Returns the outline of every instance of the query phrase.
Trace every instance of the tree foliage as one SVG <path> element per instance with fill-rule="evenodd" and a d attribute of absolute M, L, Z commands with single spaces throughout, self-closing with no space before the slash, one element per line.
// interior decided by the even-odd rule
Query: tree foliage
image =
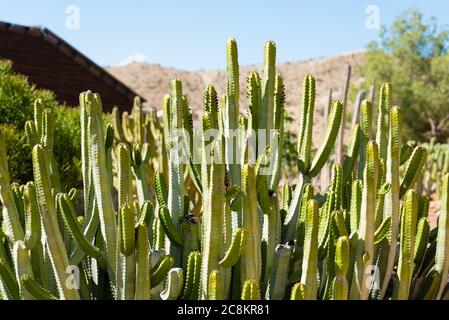
<path fill-rule="evenodd" d="M 373 83 L 388 81 L 394 85 L 393 102 L 404 109 L 404 115 L 406 134 L 409 139 L 422 140 L 427 139 L 432 136 L 441 142 L 449 138 L 449 78 L 447 74 L 449 67 L 449 30 L 439 25 L 435 18 L 426 19 L 417 9 L 412 9 L 401 16 L 390 26 L 381 28 L 379 40 L 369 44 L 365 60 L 360 69 L 361 75 L 364 79 L 362 86 L 366 88 Z"/>

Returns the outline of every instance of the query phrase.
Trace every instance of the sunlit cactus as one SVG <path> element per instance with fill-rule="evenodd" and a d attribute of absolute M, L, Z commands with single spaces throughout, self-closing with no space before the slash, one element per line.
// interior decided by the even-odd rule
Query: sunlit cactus
<path fill-rule="evenodd" d="M 237 42 L 232 38 L 226 44 L 227 77 L 226 90 L 219 93 L 212 84 L 204 88 L 203 110 L 198 118 L 194 117 L 180 79 L 170 81 L 167 95 L 161 100 L 162 118 L 154 109 L 150 110 L 136 97 L 130 113 L 114 108 L 111 115 L 105 116 L 99 94 L 88 91 L 80 94 L 81 156 L 82 190 L 66 189 L 60 182 L 61 169 L 55 160 L 53 146 L 55 136 L 52 111 L 40 100 L 35 101 L 33 119 L 26 122 L 24 130 L 32 156 L 34 179 L 21 186 L 10 179 L 4 136 L 0 131 L 0 198 L 2 213 L 0 240 L 0 298 L 12 300 L 24 299 L 55 300 L 71 299 L 96 300 L 224 300 L 229 299 L 264 300 L 447 299 L 449 266 L 448 247 L 449 147 L 432 141 L 419 145 L 402 140 L 402 109 L 392 104 L 393 84 L 382 84 L 378 106 L 359 95 L 356 115 L 345 147 L 334 148 L 344 124 L 344 102 L 331 100 L 326 129 L 317 148 L 313 145 L 315 112 L 318 83 L 311 74 L 304 78 L 297 150 L 297 178 L 286 180 L 284 159 L 287 148 L 285 80 L 276 70 L 276 44 L 272 41 L 265 43 L 262 73 L 252 72 L 247 77 L 247 103 L 241 103 Z M 434 198 L 442 199 L 437 229 L 432 229 L 430 210 Z M 373 122 L 373 109 L 377 109 L 377 122 Z M 326 179 L 317 179 L 324 171 Z M 267 145 L 260 140 L 265 134 Z"/>

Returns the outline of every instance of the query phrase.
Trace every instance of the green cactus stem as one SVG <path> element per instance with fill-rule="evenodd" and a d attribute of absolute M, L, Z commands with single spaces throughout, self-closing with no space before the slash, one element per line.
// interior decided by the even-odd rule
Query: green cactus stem
<path fill-rule="evenodd" d="M 108 259 L 108 264 L 109 268 L 108 272 L 114 283 L 117 252 L 117 230 L 116 215 L 114 210 L 111 192 L 112 188 L 109 177 L 106 164 L 106 158 L 102 116 L 102 104 L 99 95 L 88 91 L 81 94 L 80 101 L 88 116 L 90 151 L 89 151 L 92 168 L 92 177 L 99 214 L 101 231 L 105 243 L 105 247 Z"/>
<path fill-rule="evenodd" d="M 348 286 L 347 275 L 349 264 L 349 239 L 347 236 L 343 236 L 337 239 L 335 258 L 335 271 L 336 275 L 333 284 L 333 293 L 332 295 L 334 300 L 347 300 L 349 291 Z"/>
<path fill-rule="evenodd" d="M 343 105 L 340 101 L 336 101 L 332 106 L 324 139 L 321 144 L 314 157 L 312 162 L 310 172 L 307 174 L 311 177 L 317 176 L 320 171 L 329 157 L 334 145 L 337 136 L 338 130 L 341 126 L 342 122 Z"/>
<path fill-rule="evenodd" d="M 251 280 L 260 281 L 261 277 L 261 246 L 260 248 L 261 236 L 260 223 L 257 208 L 256 181 L 254 165 L 246 164 L 242 170 L 242 190 L 243 196 L 242 225 L 247 231 L 248 235 L 248 239 L 241 258 L 241 277 L 242 285 L 247 280 Z"/>
<path fill-rule="evenodd" d="M 383 83 L 381 87 L 380 94 L 379 109 L 378 116 L 377 129 L 376 142 L 379 147 L 379 151 L 381 158 L 386 159 L 387 155 L 389 128 L 389 117 L 392 98 L 392 85 L 389 83 Z"/>
<path fill-rule="evenodd" d="M 246 243 L 247 239 L 247 234 L 244 228 L 238 228 L 235 232 L 230 245 L 224 257 L 219 263 L 219 265 L 225 268 L 229 268 L 236 264 L 241 255 Z"/>
<path fill-rule="evenodd" d="M 423 264 L 424 258 L 428 245 L 429 241 L 430 229 L 430 220 L 426 217 L 422 217 L 418 222 L 416 234 L 416 240 L 414 254 L 414 266 L 415 264 L 414 273 L 414 277 L 418 274 Z"/>
<path fill-rule="evenodd" d="M 281 300 L 284 298 L 287 287 L 288 281 L 288 277 L 290 261 L 292 256 L 293 246 L 288 244 L 284 245 L 283 244 L 277 246 L 274 257 L 272 266 L 270 271 L 268 284 L 265 296 L 266 299 L 271 300 Z"/>
<path fill-rule="evenodd" d="M 1 288 L 1 292 L 3 300 L 20 300 L 20 291 L 19 286 L 11 269 L 11 268 L 5 260 L 4 258 L 0 258 L 0 268 Z"/>
<path fill-rule="evenodd" d="M 401 189 L 399 179 L 399 172 L 401 153 L 401 133 L 402 121 L 401 110 L 397 107 L 393 107 L 390 111 L 389 118 L 390 122 L 389 126 L 387 156 L 386 182 L 391 186 L 385 197 L 384 210 L 383 208 L 385 218 L 391 217 L 391 231 L 388 236 L 389 242 L 389 251 L 385 274 L 381 290 L 381 297 L 383 297 L 385 293 L 393 270 L 396 253 L 397 241 L 399 229 L 399 220 L 400 214 L 399 203 L 401 195 Z M 383 124 L 382 116 L 379 116 L 379 123 Z M 383 86 L 384 90 L 390 90 L 388 86 Z M 383 93 L 387 95 L 388 91 Z M 389 99 L 388 97 L 384 97 L 384 99 Z"/>
<path fill-rule="evenodd" d="M 168 272 L 167 279 L 167 283 L 166 287 L 163 292 L 161 292 L 160 296 L 162 300 L 176 300 L 181 293 L 183 286 L 183 279 L 184 281 L 183 273 L 183 269 L 179 268 L 173 268 Z"/>
<path fill-rule="evenodd" d="M 24 275 L 33 275 L 32 268 L 29 262 L 28 251 L 23 241 L 19 241 L 14 242 L 13 250 L 12 255 L 13 253 L 13 259 L 16 272 L 16 278 L 18 279 L 19 283 L 20 296 L 26 300 L 32 299 L 32 295 L 28 291 L 22 284 L 19 279 Z"/>
<path fill-rule="evenodd" d="M 79 299 L 79 295 L 76 289 L 68 288 L 65 283 L 67 277 L 66 270 L 69 265 L 69 261 L 67 253 L 61 234 L 59 227 L 54 200 L 50 187 L 51 183 L 46 162 L 46 157 L 44 149 L 41 145 L 35 145 L 32 153 L 34 177 L 36 187 L 36 191 L 41 214 L 41 220 L 47 241 L 48 249 L 54 270 L 55 278 L 59 294 L 59 298 L 72 300 Z"/>
<path fill-rule="evenodd" d="M 318 261 L 318 230 L 319 218 L 318 205 L 315 200 L 309 200 L 307 204 L 307 208 L 305 220 L 305 234 L 304 249 L 302 267 L 302 271 L 301 282 L 304 286 L 304 298 L 308 300 L 315 300 L 317 296 L 318 284 L 317 265 Z"/>
<path fill-rule="evenodd" d="M 262 75 L 261 88 L 261 108 L 259 114 L 259 119 L 258 123 L 259 125 L 258 129 L 269 129 L 273 128 L 274 110 L 274 96 L 276 76 L 276 46 L 273 41 L 269 41 L 265 44 L 264 57 L 264 66 Z"/>
<path fill-rule="evenodd" d="M 158 213 L 159 220 L 164 231 L 164 232 L 170 241 L 175 245 L 181 247 L 183 246 L 183 242 L 181 237 L 176 228 L 173 222 L 168 209 L 165 207 L 160 207 L 159 214 Z"/>
<path fill-rule="evenodd" d="M 147 226 L 143 223 L 139 223 L 137 226 L 137 231 L 136 242 L 135 247 L 136 267 L 135 300 L 150 300 L 150 292 L 151 286 L 149 256 L 149 246 L 148 233 Z"/>
<path fill-rule="evenodd" d="M 298 145 L 299 167 L 300 172 L 304 173 L 308 172 L 310 165 L 310 158 L 312 142 L 313 118 L 314 109 L 316 92 L 316 86 L 315 79 L 312 75 L 307 75 L 304 80 L 302 115 L 302 120 L 300 132 Z"/>
<path fill-rule="evenodd" d="M 260 288 L 257 280 L 251 279 L 249 279 L 244 282 L 242 290 L 242 294 L 241 299 L 244 300 L 260 300 Z"/>
<path fill-rule="evenodd" d="M 53 295 L 49 291 L 44 288 L 29 275 L 28 274 L 24 274 L 20 279 L 21 284 L 31 295 L 34 299 L 39 300 L 58 300 L 58 298 Z"/>
<path fill-rule="evenodd" d="M 219 271 L 215 270 L 213 270 L 210 275 L 209 278 L 208 292 L 209 296 L 209 300 L 223 300 L 224 295 L 223 294 L 223 283 L 222 279 L 220 279 L 221 276 Z"/>
<path fill-rule="evenodd" d="M 423 147 L 417 146 L 413 151 L 412 155 L 411 155 L 402 181 L 400 187 L 400 197 L 402 198 L 409 189 L 413 187 L 422 173 L 423 168 L 427 158 L 427 152 Z"/>
<path fill-rule="evenodd" d="M 376 143 L 370 140 L 366 148 L 366 161 L 364 173 L 360 223 L 359 225 L 358 236 L 360 240 L 358 243 L 357 251 L 358 260 L 356 266 L 356 271 L 358 284 L 357 284 L 360 291 L 360 299 L 365 300 L 367 299 L 371 289 L 367 283 L 367 279 L 368 275 L 365 271 L 367 267 L 373 265 L 374 253 L 375 216 L 376 196 L 376 190 L 378 174 L 379 160 L 378 148 Z"/>
<path fill-rule="evenodd" d="M 160 260 L 155 266 L 151 268 L 150 273 L 151 284 L 151 288 L 155 288 L 156 287 L 161 283 L 163 282 L 166 277 L 167 274 L 172 267 L 174 262 L 174 259 L 170 256 L 166 256 L 160 259 Z"/>
<path fill-rule="evenodd" d="M 83 251 L 90 256 L 96 259 L 103 270 L 107 270 L 107 262 L 103 255 L 101 251 L 88 241 L 83 234 L 80 227 L 79 223 L 75 219 L 76 214 L 72 202 L 68 198 L 66 194 L 59 193 L 56 197 L 56 202 L 58 207 L 58 211 L 60 215 L 61 215 L 67 230 Z"/>
<path fill-rule="evenodd" d="M 402 212 L 400 242 L 400 246 L 398 270 L 399 285 L 396 298 L 399 300 L 407 300 L 409 297 L 410 286 L 412 278 L 414 266 L 414 255 L 416 231 L 416 220 L 418 208 L 418 194 L 413 190 L 409 190 L 405 196 Z"/>
<path fill-rule="evenodd" d="M 218 161 L 211 164 L 210 180 L 207 185 L 209 189 L 207 193 L 208 196 L 204 205 L 204 220 L 202 246 L 203 253 L 201 283 L 201 299 L 207 299 L 208 295 L 207 291 L 209 283 L 209 276 L 212 270 L 219 270 L 219 264 L 222 251 L 223 234 L 221 229 L 222 227 L 223 212 L 225 200 L 224 197 L 225 190 L 224 179 L 224 165 Z M 215 143 L 212 148 L 211 157 L 222 155 L 220 143 Z"/>
<path fill-rule="evenodd" d="M 135 206 L 125 202 L 119 210 L 118 221 L 118 235 L 117 242 L 118 252 L 116 272 L 116 291 L 117 299 L 122 300 L 134 299 L 135 287 L 135 239 L 136 237 L 135 232 L 136 214 L 137 210 Z"/>
<path fill-rule="evenodd" d="M 296 283 L 292 288 L 290 300 L 306 300 L 305 295 L 305 285 L 301 283 Z"/>
<path fill-rule="evenodd" d="M 31 250 L 36 247 L 36 246 L 40 240 L 41 235 L 40 224 L 40 216 L 37 199 L 35 187 L 33 182 L 28 182 L 24 188 L 23 197 L 26 217 L 25 222 L 25 229 L 26 231 L 24 241 L 25 244 L 28 249 Z"/>
<path fill-rule="evenodd" d="M 439 273 L 440 279 L 440 284 L 439 288 L 437 292 L 436 299 L 440 299 L 442 295 L 447 282 L 449 271 L 449 260 L 447 257 L 449 245 L 449 219 L 448 215 L 449 209 L 449 174 L 446 174 L 443 178 L 442 198 L 441 203 L 441 207 L 438 225 L 437 246 L 435 257 L 435 270 Z"/>
<path fill-rule="evenodd" d="M 3 229 L 8 238 L 13 242 L 19 240 L 24 240 L 24 232 L 19 219 L 19 214 L 16 205 L 15 205 L 13 192 L 11 187 L 10 178 L 7 160 L 6 148 L 4 139 L 2 131 L 0 134 L 0 199 L 2 204 L 2 208 L 3 224 L 2 222 Z"/>
<path fill-rule="evenodd" d="M 199 298 L 200 285 L 201 269 L 201 260 L 202 258 L 200 252 L 194 251 L 189 254 L 187 265 L 187 272 L 184 286 L 182 295 L 182 299 L 189 300 L 195 300 Z"/>
<path fill-rule="evenodd" d="M 183 128 L 183 121 L 182 114 L 184 101 L 183 101 L 182 84 L 180 80 L 176 79 L 171 81 L 170 86 L 170 103 L 166 121 L 169 124 L 168 129 L 169 130 L 167 140 L 168 145 L 167 149 L 168 153 L 169 170 L 168 175 L 168 208 L 174 228 L 179 232 L 180 228 L 179 222 L 184 213 L 184 203 L 185 187 L 183 179 L 183 166 L 181 160 L 181 156 L 177 147 L 179 138 L 175 130 L 179 130 Z M 179 247 L 170 241 L 166 241 L 166 251 L 175 259 L 175 265 L 181 265 L 182 256 L 182 252 Z"/>

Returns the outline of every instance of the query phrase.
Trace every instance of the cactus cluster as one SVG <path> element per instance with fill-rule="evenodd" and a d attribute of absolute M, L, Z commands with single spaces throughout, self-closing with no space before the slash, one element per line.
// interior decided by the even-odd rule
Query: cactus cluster
<path fill-rule="evenodd" d="M 262 73 L 252 72 L 247 79 L 248 107 L 239 108 L 239 69 L 236 42 L 230 38 L 226 47 L 228 81 L 225 94 L 220 98 L 212 85 L 204 91 L 204 110 L 197 126 L 193 124 L 191 111 L 180 80 L 171 80 L 169 93 L 162 101 L 163 117 L 161 122 L 154 111 L 144 114 L 140 100 L 136 98 L 131 114 L 113 110 L 110 124 L 105 122 L 100 95 L 88 91 L 80 94 L 83 189 L 62 190 L 53 150 L 52 113 L 36 100 L 34 118 L 25 127 L 33 158 L 34 180 L 23 186 L 10 182 L 4 142 L 0 132 L 0 198 L 2 206 L 2 231 L 0 235 L 0 295 L 2 299 L 160 299 L 164 300 L 185 299 L 305 300 L 326 299 L 449 299 L 447 284 L 449 269 L 449 174 L 440 179 L 441 211 L 437 228 L 431 229 L 429 219 L 429 198 L 420 194 L 419 188 L 426 166 L 427 150 L 421 146 L 413 148 L 401 141 L 401 108 L 392 105 L 392 86 L 386 83 L 381 86 L 376 125 L 371 100 L 362 100 L 345 153 L 334 158 L 334 147 L 343 130 L 344 102 L 336 101 L 331 104 L 326 131 L 319 147 L 315 151 L 312 144 L 316 90 L 315 77 L 307 75 L 304 81 L 297 151 L 298 178 L 294 186 L 282 180 L 285 103 L 284 80 L 276 70 L 276 47 L 273 41 L 266 43 Z M 332 161 L 331 176 L 326 188 L 316 189 L 320 173 Z M 435 151 L 444 154 L 436 166 L 444 165 L 447 151 Z"/>

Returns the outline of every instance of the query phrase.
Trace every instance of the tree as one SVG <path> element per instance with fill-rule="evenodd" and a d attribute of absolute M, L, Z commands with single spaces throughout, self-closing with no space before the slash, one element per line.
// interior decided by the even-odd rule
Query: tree
<path fill-rule="evenodd" d="M 360 69 L 360 73 L 364 80 L 361 87 L 367 88 L 371 84 L 387 81 L 393 83 L 393 102 L 403 108 L 405 134 L 409 139 L 422 140 L 433 136 L 439 141 L 445 141 L 449 136 L 449 43 L 449 32 L 446 28 L 439 26 L 435 18 L 425 19 L 422 13 L 414 8 L 401 16 L 389 27 L 382 26 L 379 40 L 369 44 L 365 60 Z"/>

